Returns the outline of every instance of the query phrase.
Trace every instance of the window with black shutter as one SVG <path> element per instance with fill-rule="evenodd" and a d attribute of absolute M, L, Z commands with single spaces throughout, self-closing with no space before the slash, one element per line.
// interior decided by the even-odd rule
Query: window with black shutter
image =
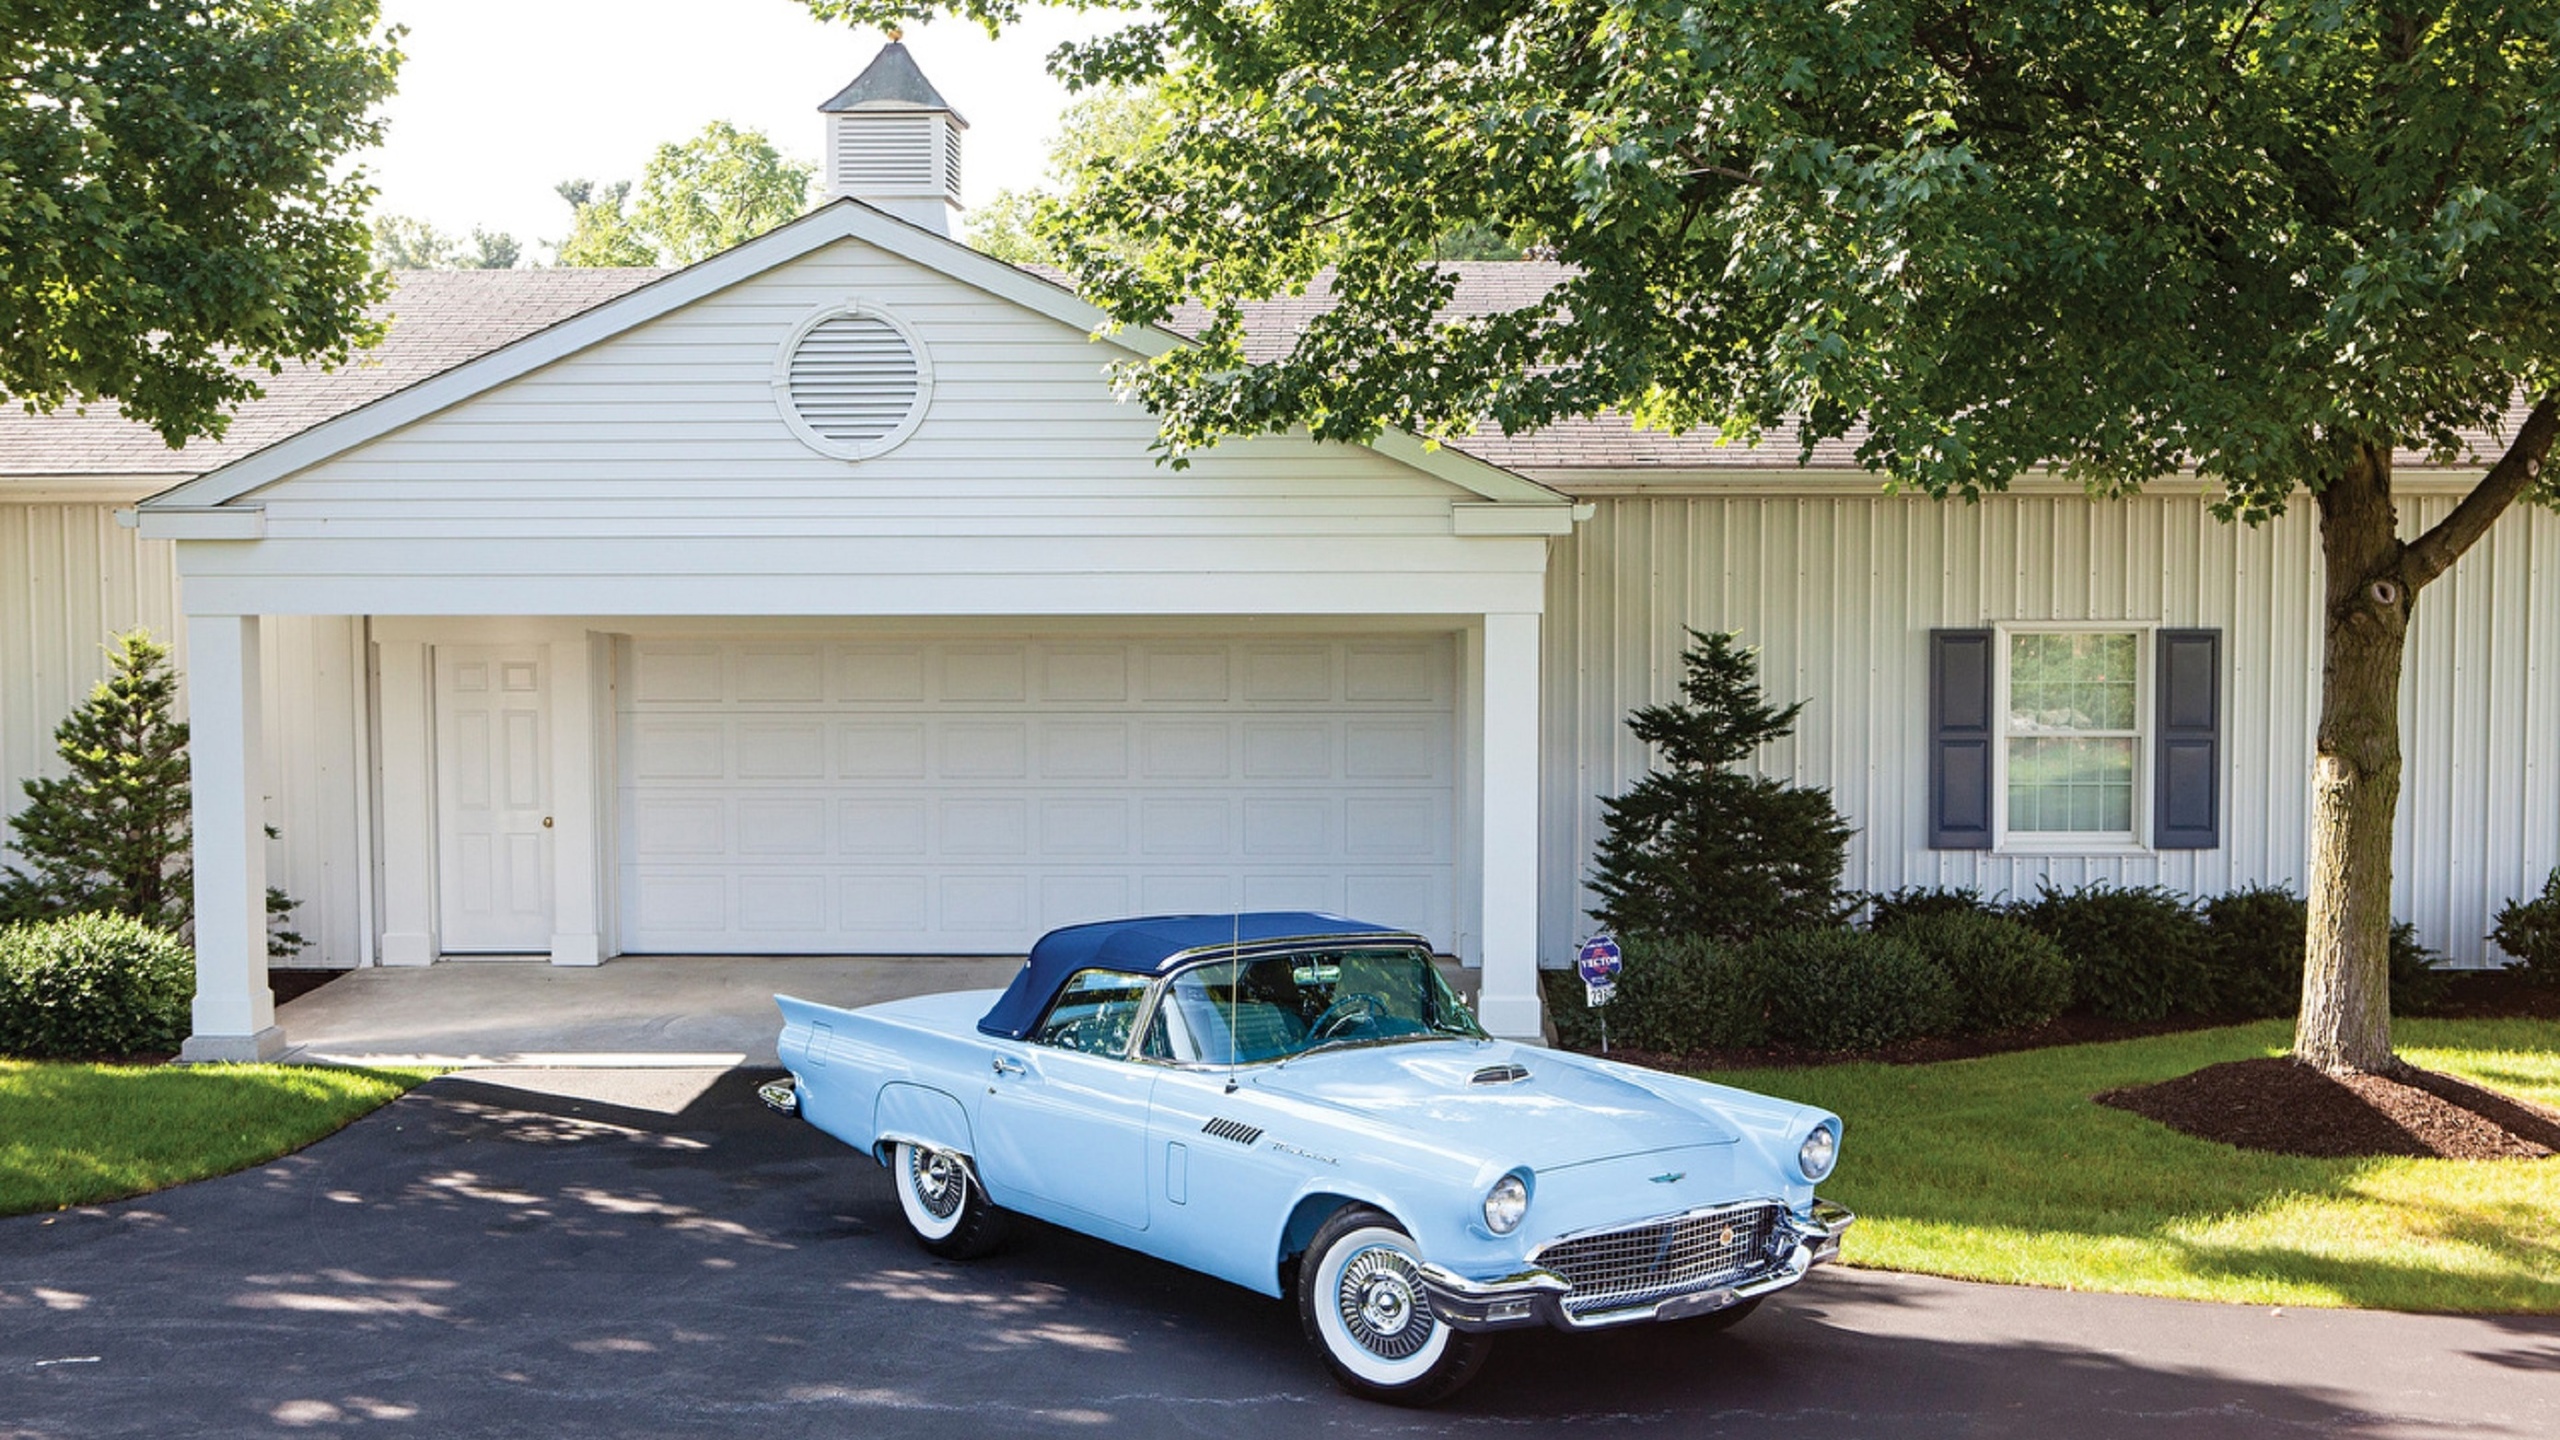
<path fill-rule="evenodd" d="M 1936 630 L 1931 633 L 1930 683 L 1929 812 L 1931 849 L 1989 849 L 1993 844 L 1993 781 L 1995 633 L 1985 630 Z"/>
<path fill-rule="evenodd" d="M 2157 725 L 2154 810 L 2154 847 L 2161 849 L 2207 849 L 2219 847 L 2220 793 L 2220 631 L 2206 629 L 2157 631 Z"/>

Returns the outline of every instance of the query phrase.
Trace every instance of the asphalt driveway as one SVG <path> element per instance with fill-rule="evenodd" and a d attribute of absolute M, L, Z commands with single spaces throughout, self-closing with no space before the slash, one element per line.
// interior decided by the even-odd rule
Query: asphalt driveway
<path fill-rule="evenodd" d="M 117 1205 L 0 1222 L 0 1438 L 369 1433 L 446 1437 L 993 1434 L 1184 1435 L 1627 1433 L 1690 1436 L 2380 1436 L 2560 1434 L 2560 1322 L 2244 1309 L 1826 1272 L 1725 1336 L 1669 1325 L 1601 1335 L 1509 1336 L 1486 1377 L 1444 1410 L 1414 1414 L 1364 1405 L 1336 1393 L 1300 1340 L 1290 1307 L 1042 1226 L 1001 1257 L 964 1267 L 929 1261 L 906 1239 L 883 1171 L 752 1101 L 750 1072 L 438 1080 L 303 1153 L 259 1170 Z M 590 1100 L 524 1090 L 518 1083 L 585 1089 Z"/>

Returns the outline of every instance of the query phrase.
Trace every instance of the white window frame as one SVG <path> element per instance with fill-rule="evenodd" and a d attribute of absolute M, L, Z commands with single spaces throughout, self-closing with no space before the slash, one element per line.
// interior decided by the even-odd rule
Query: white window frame
<path fill-rule="evenodd" d="M 1995 621 L 1992 772 L 1993 852 L 2040 856 L 2147 855 L 2154 852 L 2149 844 L 2153 749 L 2157 741 L 2154 702 L 2153 654 L 2158 621 Z M 2131 832 L 2011 831 L 2009 821 L 2009 756 L 2013 734 L 2010 727 L 2012 636 L 2051 633 L 2132 633 L 2136 638 Z"/>

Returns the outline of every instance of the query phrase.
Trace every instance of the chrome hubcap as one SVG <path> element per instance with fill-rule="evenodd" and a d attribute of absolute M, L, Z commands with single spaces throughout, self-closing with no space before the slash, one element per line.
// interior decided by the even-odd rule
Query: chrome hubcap
<path fill-rule="evenodd" d="M 1418 1352 L 1429 1340 L 1436 1323 L 1420 1299 L 1419 1278 L 1409 1258 L 1391 1248 L 1375 1247 L 1360 1252 L 1345 1266 L 1337 1291 L 1337 1307 L 1348 1332 L 1363 1348 L 1384 1359 L 1401 1360 Z"/>
<path fill-rule="evenodd" d="M 909 1180 L 917 1199 L 928 1213 L 937 1219 L 947 1219 L 958 1210 L 963 1198 L 965 1180 L 957 1160 L 947 1153 L 914 1147 L 910 1149 Z"/>

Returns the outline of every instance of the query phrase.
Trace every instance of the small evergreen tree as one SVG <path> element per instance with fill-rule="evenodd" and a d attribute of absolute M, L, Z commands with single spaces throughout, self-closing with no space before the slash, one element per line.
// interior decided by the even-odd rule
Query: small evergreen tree
<path fill-rule="evenodd" d="M 0 884 L 0 912 L 23 920 L 77 912 L 119 912 L 173 933 L 185 923 L 190 908 L 188 728 L 173 715 L 177 684 L 164 647 L 140 630 L 116 636 L 108 647 L 113 672 L 53 732 L 66 774 L 23 781 L 28 803 L 10 822 L 14 848 L 29 869 L 12 869 Z"/>
<path fill-rule="evenodd" d="M 177 684 L 166 649 L 142 629 L 117 635 L 107 647 L 112 673 L 54 731 L 65 775 L 22 782 L 29 803 L 9 821 L 13 848 L 27 867 L 0 873 L 0 923 L 78 913 L 119 913 L 172 933 L 187 933 L 192 923 L 191 804 L 186 724 L 173 715 Z M 279 923 L 270 935 L 270 955 L 293 955 L 308 942 Z M 298 903 L 270 886 L 266 907 L 272 923 L 285 921 Z"/>
<path fill-rule="evenodd" d="M 1602 898 L 1592 916 L 1619 933 L 1701 936 L 1736 942 L 1779 929 L 1836 924 L 1847 911 L 1838 886 L 1851 828 L 1842 822 L 1825 790 L 1799 787 L 1737 770 L 1758 746 L 1790 735 L 1803 702 L 1778 710 L 1765 703 L 1758 681 L 1756 656 L 1732 635 L 1691 632 L 1680 703 L 1640 707 L 1629 714 L 1628 728 L 1656 751 L 1660 767 L 1616 798 L 1604 798 L 1604 833 L 1597 847 L 1592 885 Z"/>

